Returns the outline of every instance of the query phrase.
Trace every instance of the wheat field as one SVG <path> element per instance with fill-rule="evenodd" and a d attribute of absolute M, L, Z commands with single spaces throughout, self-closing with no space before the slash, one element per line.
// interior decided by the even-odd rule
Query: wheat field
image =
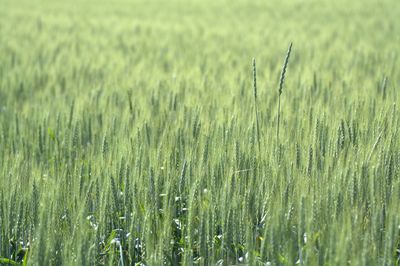
<path fill-rule="evenodd" d="M 0 0 L 0 264 L 13 265 L 400 265 L 400 59 L 400 2 L 395 0 L 336 0 L 251 1 L 197 0 L 146 1 L 142 0 L 22 1 Z"/>

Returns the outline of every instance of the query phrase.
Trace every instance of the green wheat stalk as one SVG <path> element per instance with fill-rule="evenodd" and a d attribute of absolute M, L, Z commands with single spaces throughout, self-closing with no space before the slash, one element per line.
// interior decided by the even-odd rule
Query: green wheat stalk
<path fill-rule="evenodd" d="M 280 118 L 281 100 L 281 96 L 283 88 L 285 77 L 286 72 L 290 56 L 292 48 L 292 43 L 290 43 L 285 59 L 282 69 L 280 77 L 279 87 L 278 92 L 278 104 L 277 123 L 277 143 L 279 146 L 279 136 L 280 122 Z"/>
<path fill-rule="evenodd" d="M 253 87 L 254 97 L 255 111 L 256 129 L 257 140 L 259 152 L 261 151 L 260 144 L 260 139 L 259 120 L 258 110 L 257 99 L 257 87 L 256 68 L 256 62 L 254 57 L 253 60 Z"/>

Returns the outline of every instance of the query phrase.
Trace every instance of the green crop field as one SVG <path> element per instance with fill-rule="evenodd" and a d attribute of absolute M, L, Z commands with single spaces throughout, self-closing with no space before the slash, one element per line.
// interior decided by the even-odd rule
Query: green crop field
<path fill-rule="evenodd" d="M 9 265 L 334 265 L 400 265 L 400 1 L 396 0 L 268 0 L 261 1 L 187 0 L 156 1 L 132 0 L 101 1 L 0 0 L 0 264 Z"/>

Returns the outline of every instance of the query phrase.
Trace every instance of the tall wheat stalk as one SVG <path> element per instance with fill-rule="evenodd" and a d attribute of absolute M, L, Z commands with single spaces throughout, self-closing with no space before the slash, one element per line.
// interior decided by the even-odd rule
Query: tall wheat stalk
<path fill-rule="evenodd" d="M 280 122 L 280 118 L 281 100 L 281 96 L 283 88 L 285 77 L 286 72 L 290 56 L 292 48 L 292 43 L 290 43 L 285 59 L 282 69 L 280 77 L 279 87 L 278 92 L 278 103 L 277 122 L 277 143 L 279 146 L 279 138 Z"/>
<path fill-rule="evenodd" d="M 260 138 L 259 119 L 258 111 L 257 98 L 257 87 L 256 68 L 256 62 L 254 57 L 253 60 L 253 89 L 254 97 L 255 111 L 256 129 L 257 140 L 259 152 L 261 151 L 260 144 Z"/>

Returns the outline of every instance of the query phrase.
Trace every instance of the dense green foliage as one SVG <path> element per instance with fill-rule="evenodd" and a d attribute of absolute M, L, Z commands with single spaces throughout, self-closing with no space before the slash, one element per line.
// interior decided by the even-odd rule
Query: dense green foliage
<path fill-rule="evenodd" d="M 39 265 L 163 265 L 230 265 L 234 264 L 265 265 L 398 265 L 400 253 L 400 113 L 399 109 L 400 69 L 400 2 L 395 0 L 318 1 L 314 0 L 228 1 L 18 1 L 0 0 L 0 263 Z M 277 135 L 278 97 L 281 70 L 290 41 L 293 47 L 281 96 L 279 139 Z M 256 62 L 257 98 L 254 97 L 252 57 Z"/>

